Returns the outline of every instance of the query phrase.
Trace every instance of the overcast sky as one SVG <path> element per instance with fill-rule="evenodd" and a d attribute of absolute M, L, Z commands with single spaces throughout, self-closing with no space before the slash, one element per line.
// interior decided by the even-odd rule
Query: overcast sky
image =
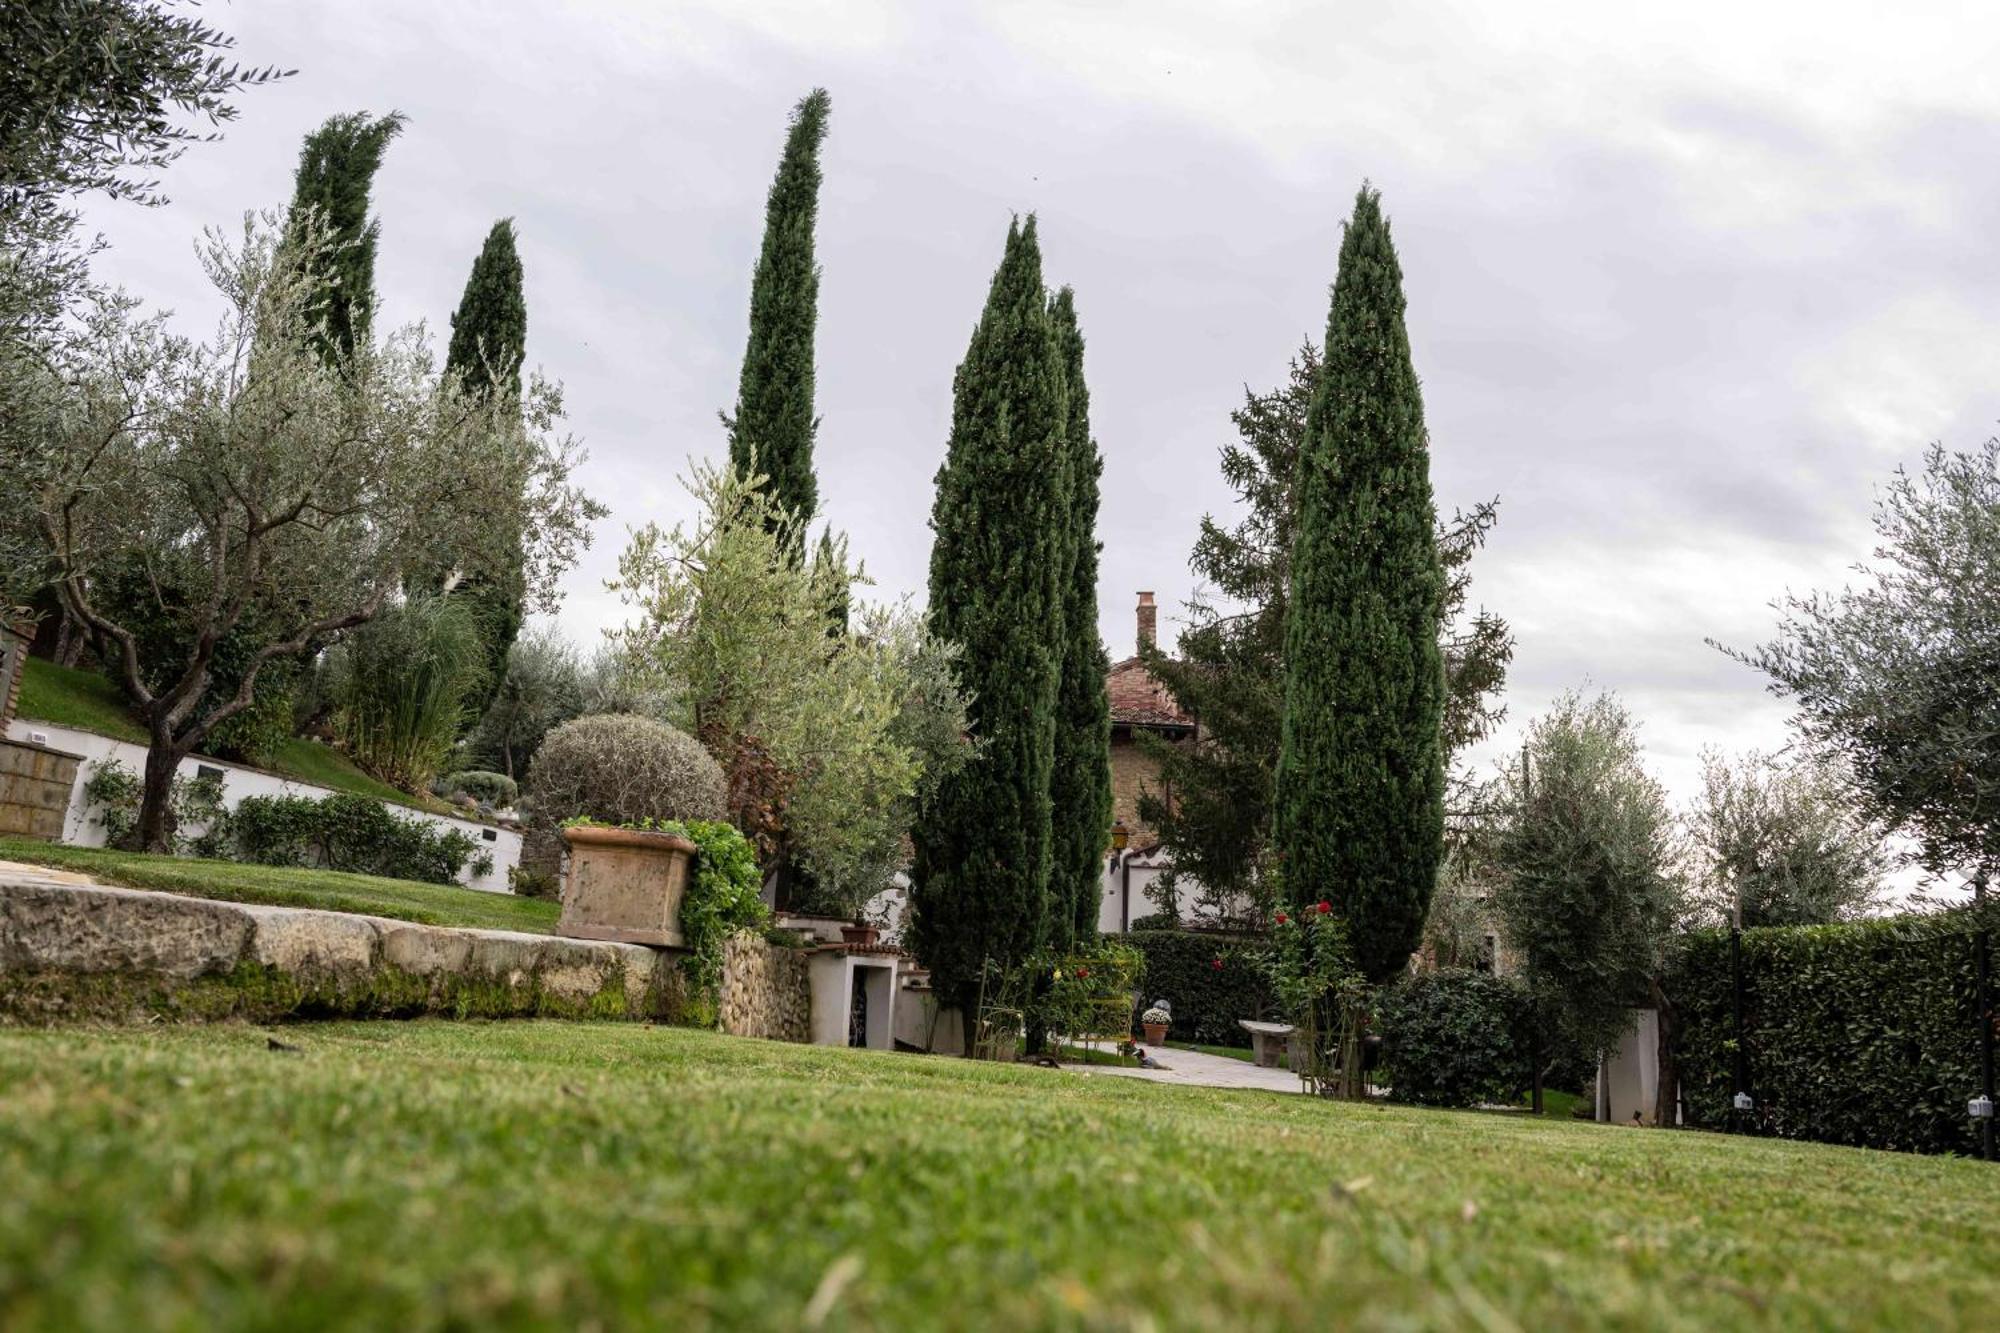
<path fill-rule="evenodd" d="M 1705 635 L 1747 644 L 1768 633 L 1777 592 L 1834 583 L 1867 550 L 1874 489 L 1931 440 L 1973 445 L 2000 415 L 2000 266 L 1992 263 L 2000 93 L 1989 64 L 2000 23 L 1988 6 L 1756 5 L 1229 4 L 1222 0 L 712 3 L 210 3 L 205 16 L 238 37 L 244 60 L 298 68 L 285 85 L 243 95 L 239 123 L 171 169 L 165 209 L 95 204 L 88 217 L 111 244 L 98 273 L 205 326 L 215 313 L 191 248 L 198 230 L 287 202 L 301 136 L 334 112 L 402 110 L 411 120 L 378 176 L 380 328 L 422 318 L 444 334 L 475 252 L 496 217 L 516 219 L 527 280 L 530 361 L 566 384 L 572 427 L 591 453 L 582 480 L 613 511 L 568 587 L 562 627 L 586 644 L 623 613 L 603 588 L 629 525 L 681 517 L 686 459 L 725 450 L 715 413 L 733 403 L 764 198 L 792 103 L 817 84 L 834 98 L 820 219 L 819 470 L 823 502 L 887 595 L 923 594 L 933 476 L 945 449 L 951 386 L 1013 212 L 1039 212 L 1048 280 L 1075 286 L 1105 477 L 1101 628 L 1114 659 L 1132 651 L 1134 592 L 1157 589 L 1171 636 L 1198 517 L 1231 507 L 1215 463 L 1245 386 L 1272 387 L 1302 338 L 1322 336 L 1343 220 L 1364 177 L 1381 188 L 1403 264 L 1441 508 L 1500 496 L 1501 526 L 1476 564 L 1476 598 L 1512 621 L 1520 641 L 1508 699 L 1517 724 L 1570 685 L 1616 689 L 1642 719 L 1656 772 L 1685 794 L 1701 745 L 1782 744 L 1784 711 L 1753 674 L 1703 645 Z"/>

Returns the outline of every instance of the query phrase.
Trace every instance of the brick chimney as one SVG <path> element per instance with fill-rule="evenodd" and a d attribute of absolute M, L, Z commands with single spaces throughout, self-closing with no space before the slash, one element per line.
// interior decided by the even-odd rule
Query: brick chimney
<path fill-rule="evenodd" d="M 1138 592 L 1136 632 L 1138 650 L 1142 651 L 1156 644 L 1157 609 L 1153 591 Z"/>

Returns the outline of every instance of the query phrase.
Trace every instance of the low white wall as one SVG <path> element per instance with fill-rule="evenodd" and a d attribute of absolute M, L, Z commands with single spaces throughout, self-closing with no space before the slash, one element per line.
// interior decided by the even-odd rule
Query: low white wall
<path fill-rule="evenodd" d="M 1658 1085 L 1658 1013 L 1653 1009 L 1632 1011 L 1631 1023 L 1615 1050 L 1607 1053 L 1600 1065 L 1597 1083 L 1597 1120 L 1620 1124 L 1640 1123 L 1650 1125 L 1655 1121 Z"/>
<path fill-rule="evenodd" d="M 66 812 L 63 842 L 85 846 L 102 846 L 105 841 L 104 830 L 94 822 L 81 794 L 95 762 L 115 758 L 136 773 L 144 773 L 146 747 L 38 720 L 15 718 L 5 729 L 10 738 L 33 742 L 83 757 Z M 475 840 L 476 850 L 490 853 L 494 865 L 486 875 L 462 879 L 466 886 L 488 892 L 509 892 L 508 870 L 520 862 L 521 837 L 517 831 L 389 803 L 391 814 L 458 830 Z M 316 798 L 334 794 L 331 789 L 286 778 L 265 771 L 195 755 L 181 762 L 178 772 L 192 778 L 202 766 L 222 771 L 224 804 L 231 809 L 248 796 L 295 795 Z"/>

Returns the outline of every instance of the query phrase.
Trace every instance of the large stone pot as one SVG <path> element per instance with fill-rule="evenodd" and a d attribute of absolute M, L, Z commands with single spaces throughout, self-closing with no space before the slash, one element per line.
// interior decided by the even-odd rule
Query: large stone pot
<path fill-rule="evenodd" d="M 680 915 L 696 845 L 687 839 L 662 833 L 584 825 L 564 829 L 569 855 L 561 891 L 561 913 L 556 932 L 567 937 L 685 948 Z"/>

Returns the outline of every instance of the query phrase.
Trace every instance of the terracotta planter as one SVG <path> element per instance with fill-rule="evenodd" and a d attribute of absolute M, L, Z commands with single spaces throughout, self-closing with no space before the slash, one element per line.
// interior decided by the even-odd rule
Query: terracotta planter
<path fill-rule="evenodd" d="M 842 938 L 845 944 L 858 947 L 867 947 L 875 945 L 879 936 L 879 929 L 871 925 L 848 924 L 841 927 Z"/>
<path fill-rule="evenodd" d="M 1147 1046 L 1159 1047 L 1163 1045 L 1167 1037 L 1169 1025 L 1160 1023 L 1142 1023 Z"/>
<path fill-rule="evenodd" d="M 680 927 L 680 914 L 696 845 L 685 838 L 655 832 L 576 825 L 563 831 L 570 850 L 561 891 L 562 910 L 556 933 L 568 937 L 676 947 L 686 946 Z"/>

